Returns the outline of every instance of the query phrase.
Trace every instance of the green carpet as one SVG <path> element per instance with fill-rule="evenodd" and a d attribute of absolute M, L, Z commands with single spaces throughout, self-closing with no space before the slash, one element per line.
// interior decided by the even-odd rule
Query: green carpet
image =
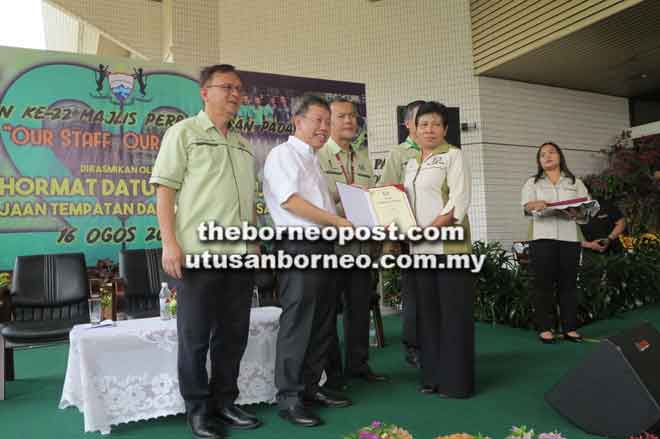
<path fill-rule="evenodd" d="M 457 432 L 484 433 L 495 439 L 503 439 L 512 425 L 525 424 L 538 432 L 558 430 L 569 439 L 589 437 L 560 416 L 544 402 L 543 395 L 564 373 L 572 368 L 594 348 L 596 343 L 543 345 L 537 341 L 533 332 L 484 324 L 477 324 L 477 396 L 467 400 L 447 400 L 417 392 L 417 371 L 404 364 L 400 342 L 400 320 L 398 316 L 385 317 L 386 345 L 385 349 L 372 349 L 372 365 L 375 370 L 391 375 L 390 384 L 352 382 L 349 392 L 355 405 L 344 409 L 322 409 L 318 412 L 326 422 L 323 426 L 310 429 L 292 426 L 278 418 L 275 407 L 263 405 L 251 407 L 266 424 L 258 430 L 232 432 L 231 437 L 258 439 L 337 438 L 375 420 L 396 423 L 410 431 L 416 439 L 434 439 L 437 435 Z M 0 402 L 0 439 L 35 438 L 63 438 L 67 439 L 101 437 L 98 433 L 83 433 L 83 417 L 76 409 L 58 410 L 58 406 L 65 371 L 68 345 L 64 344 L 51 347 L 16 351 L 17 381 L 7 383 L 6 400 Z M 190 437 L 183 415 L 116 426 L 111 433 L 112 438 L 185 438 Z M 600 322 L 582 328 L 583 335 L 596 338 L 614 334 L 645 319 L 660 328 L 660 305 L 630 312 L 618 318 Z"/>

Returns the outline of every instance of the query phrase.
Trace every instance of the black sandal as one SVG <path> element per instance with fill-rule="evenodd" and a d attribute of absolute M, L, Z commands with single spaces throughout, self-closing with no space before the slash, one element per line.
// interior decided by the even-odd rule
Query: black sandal
<path fill-rule="evenodd" d="M 436 386 L 428 385 L 423 385 L 418 389 L 420 393 L 427 394 L 437 393 L 437 388 Z"/>
<path fill-rule="evenodd" d="M 550 331 L 543 331 L 543 332 L 538 334 L 538 337 L 540 341 L 544 344 L 555 344 L 557 340 L 553 333 Z M 547 338 L 542 336 L 543 333 L 546 333 L 544 332 L 549 332 L 553 335 L 551 337 Z"/>
<path fill-rule="evenodd" d="M 564 333 L 563 336 L 565 340 L 576 343 L 581 343 L 583 342 L 583 338 L 582 335 L 578 334 L 575 336 L 569 335 L 569 333 Z"/>

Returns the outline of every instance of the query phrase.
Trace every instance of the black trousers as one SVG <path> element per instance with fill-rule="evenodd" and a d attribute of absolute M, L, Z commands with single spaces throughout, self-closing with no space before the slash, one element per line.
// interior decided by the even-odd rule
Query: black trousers
<path fill-rule="evenodd" d="M 580 242 L 573 242 L 544 239 L 531 241 L 530 248 L 531 265 L 534 277 L 532 297 L 532 302 L 534 309 L 534 322 L 538 331 L 545 331 L 555 329 L 555 311 L 557 300 L 559 304 L 561 327 L 563 332 L 569 332 L 577 329 L 577 289 L 576 284 L 580 250 Z"/>
<path fill-rule="evenodd" d="M 411 285 L 417 300 L 417 334 L 420 347 L 421 377 L 422 384 L 437 387 L 440 393 L 453 397 L 468 397 L 474 393 L 475 385 L 475 350 L 473 313 L 475 292 L 475 277 L 471 272 L 454 270 L 414 270 L 411 274 Z"/>
<path fill-rule="evenodd" d="M 335 274 L 336 290 L 342 299 L 343 307 L 343 321 L 345 345 L 345 369 L 342 365 L 342 357 L 337 332 L 337 326 L 333 324 L 332 342 L 329 355 L 329 365 L 325 368 L 329 380 L 340 380 L 345 370 L 347 375 L 364 372 L 368 369 L 369 347 L 370 307 L 372 292 L 372 270 L 353 269 L 340 271 Z"/>
<path fill-rule="evenodd" d="M 188 414 L 207 413 L 217 405 L 231 405 L 238 396 L 237 380 L 240 362 L 247 344 L 250 317 L 251 297 L 253 282 L 252 273 L 248 271 L 184 270 L 183 279 L 175 282 L 177 290 L 178 372 L 180 391 L 185 402 Z M 211 373 L 210 382 L 207 371 L 207 356 L 210 350 Z"/>
<path fill-rule="evenodd" d="M 333 328 L 336 324 L 336 291 L 334 290 L 333 271 L 318 269 L 299 270 L 293 269 L 279 272 L 279 292 L 282 309 L 276 349 L 275 382 L 278 392 L 277 397 L 280 408 L 284 409 L 300 404 L 304 393 L 313 394 L 318 388 L 318 382 L 327 363 Z M 278 248 L 291 255 L 304 254 L 329 254 L 334 252 L 333 244 L 328 242 L 307 242 L 283 241 L 278 244 Z"/>
<path fill-rule="evenodd" d="M 411 285 L 413 275 L 410 270 L 401 269 L 401 278 L 400 283 L 401 287 L 402 307 L 402 342 L 407 350 L 418 350 L 419 348 L 417 337 L 417 298 Z"/>
<path fill-rule="evenodd" d="M 408 269 L 400 269 L 400 281 L 402 305 L 402 342 L 406 350 L 419 350 L 417 338 L 417 312 L 416 297 L 411 284 L 413 276 L 412 271 Z M 402 243 L 401 253 L 405 254 L 409 253 L 409 247 L 407 243 Z"/>

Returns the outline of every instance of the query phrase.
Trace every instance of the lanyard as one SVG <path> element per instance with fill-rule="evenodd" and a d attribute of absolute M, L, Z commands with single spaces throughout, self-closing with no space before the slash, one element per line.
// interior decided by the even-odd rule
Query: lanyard
<path fill-rule="evenodd" d="M 405 140 L 404 144 L 405 142 L 411 148 L 417 151 L 420 151 L 420 149 L 418 145 L 409 137 Z"/>
<path fill-rule="evenodd" d="M 345 167 L 340 158 L 340 154 L 338 152 L 335 156 L 338 163 L 346 180 L 347 184 L 351 185 L 354 183 L 355 171 L 355 163 L 353 159 L 354 151 L 350 149 L 348 154 L 349 158 L 348 160 L 351 167 L 351 173 L 349 177 Z"/>

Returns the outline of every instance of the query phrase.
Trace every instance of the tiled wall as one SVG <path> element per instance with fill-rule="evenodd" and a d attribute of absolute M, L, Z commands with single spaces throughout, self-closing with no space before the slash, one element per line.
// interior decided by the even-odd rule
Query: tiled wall
<path fill-rule="evenodd" d="M 172 25 L 171 30 L 172 45 L 171 49 L 172 59 L 175 63 L 193 65 L 207 65 L 221 62 L 220 53 L 221 41 L 219 37 L 219 31 L 224 23 L 218 19 L 220 11 L 224 8 L 223 2 L 218 0 L 169 0 L 164 3 L 165 8 L 171 7 L 170 16 Z M 246 7 L 253 2 L 245 1 L 242 2 L 244 9 L 250 9 Z M 249 34 L 254 36 L 254 30 Z"/>
<path fill-rule="evenodd" d="M 595 152 L 606 146 L 613 136 L 628 124 L 627 100 L 620 98 L 473 76 L 469 2 L 465 0 L 421 0 L 372 2 L 365 0 L 281 0 L 166 0 L 161 4 L 144 0 L 117 0 L 112 7 L 90 0 L 55 0 L 68 5 L 84 19 L 106 31 L 130 47 L 140 47 L 156 61 L 166 56 L 181 64 L 202 65 L 218 62 L 232 63 L 245 70 L 361 82 L 366 83 L 370 150 L 374 158 L 383 157 L 396 141 L 396 107 L 415 99 L 434 99 L 460 108 L 462 122 L 477 122 L 477 128 L 462 133 L 463 147 L 471 164 L 473 176 L 473 200 L 470 214 L 476 239 L 501 240 L 507 248 L 513 239 L 524 239 L 526 228 L 519 207 L 519 192 L 524 179 L 533 171 L 535 147 L 546 139 L 552 139 L 566 149 L 569 165 L 579 176 L 597 170 L 602 163 Z"/>
<path fill-rule="evenodd" d="M 147 58 L 154 60 L 161 60 L 162 20 L 161 13 L 162 9 L 161 4 L 150 0 L 46 0 L 52 4 L 58 6 L 78 18 L 93 25 L 102 32 L 115 39 L 132 50 Z M 191 0 L 187 3 L 199 3 Z"/>
<path fill-rule="evenodd" d="M 366 83 L 367 92 L 367 108 L 369 123 L 369 144 L 373 157 L 382 157 L 396 141 L 396 106 L 417 99 L 435 99 L 448 105 L 460 107 L 462 121 L 479 121 L 478 81 L 472 73 L 469 3 L 463 0 L 430 0 L 370 2 L 365 0 L 326 0 L 311 2 L 307 0 L 291 0 L 279 2 L 256 0 L 249 3 L 239 0 L 221 0 L 218 20 L 221 59 L 225 62 L 233 63 L 242 69 Z M 472 167 L 474 185 L 471 215 L 475 237 L 485 239 L 486 223 L 481 158 L 480 131 L 463 132 L 462 141 Z"/>
<path fill-rule="evenodd" d="M 491 78 L 481 77 L 479 81 L 483 143 L 484 172 L 486 181 L 485 192 L 488 221 L 488 239 L 501 241 L 506 248 L 510 247 L 512 241 L 527 239 L 527 220 L 522 215 L 520 204 L 520 190 L 525 180 L 536 171 L 535 157 L 538 146 L 546 141 L 555 141 L 566 154 L 567 164 L 575 175 L 582 176 L 599 171 L 604 164 L 603 156 L 597 153 L 607 146 L 622 129 L 629 126 L 628 100 L 623 98 Z"/>
<path fill-rule="evenodd" d="M 44 28 L 46 40 L 46 49 L 56 51 L 69 51 L 78 52 L 79 48 L 79 21 L 51 4 L 44 2 L 42 7 L 44 22 Z"/>

